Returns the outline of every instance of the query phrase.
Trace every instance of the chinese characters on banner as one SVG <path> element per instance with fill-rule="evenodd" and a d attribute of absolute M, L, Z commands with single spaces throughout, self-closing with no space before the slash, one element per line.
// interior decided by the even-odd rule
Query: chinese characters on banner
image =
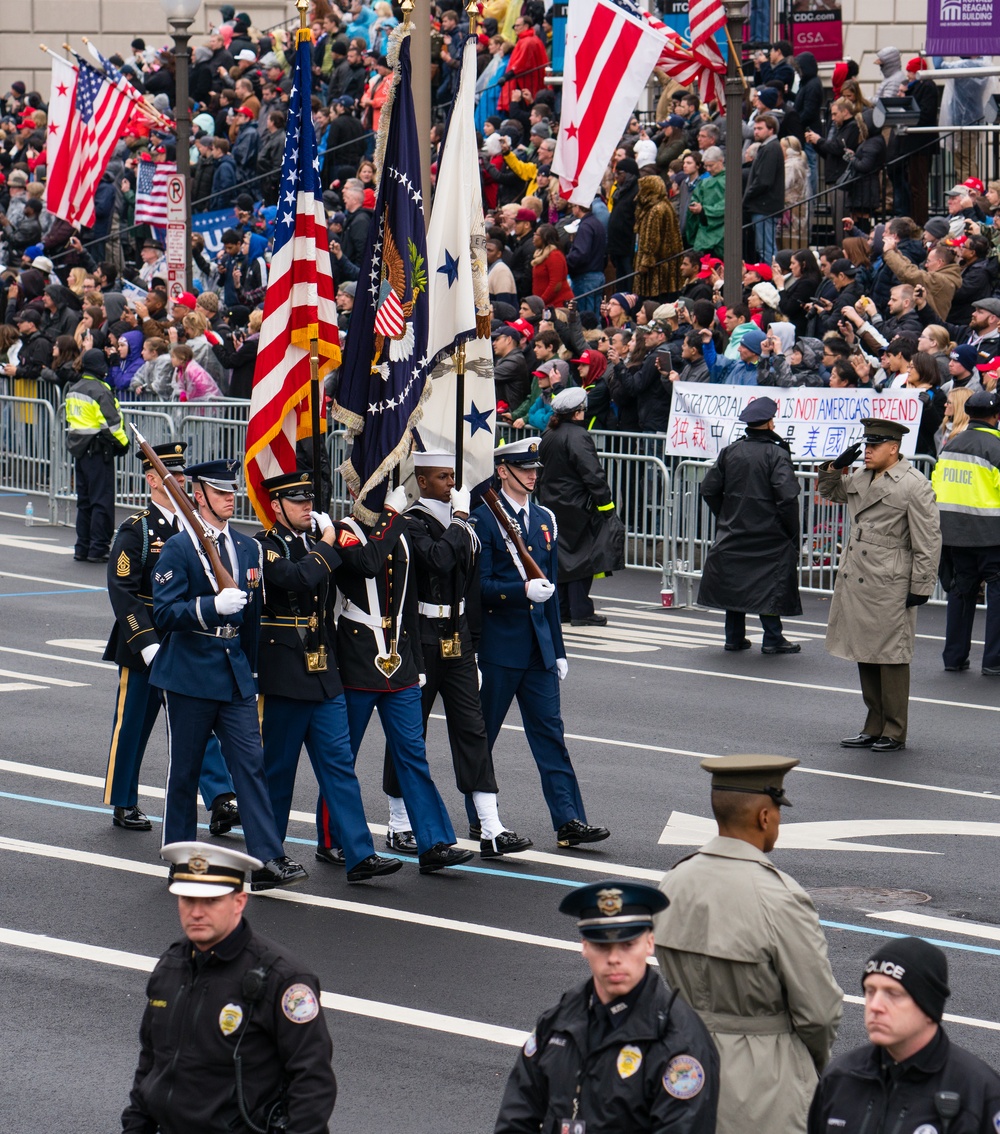
<path fill-rule="evenodd" d="M 794 55 L 809 50 L 819 62 L 835 62 L 843 59 L 842 36 L 842 17 L 840 0 L 795 0 L 792 11 L 792 40 Z M 942 0 L 929 0 L 930 5 Z"/>
<path fill-rule="evenodd" d="M 848 446 L 863 439 L 862 417 L 876 417 L 906 424 L 911 431 L 903 437 L 901 453 L 913 457 L 922 407 L 917 390 L 894 389 L 879 393 L 870 390 L 739 386 L 675 382 L 668 429 L 667 453 L 674 456 L 713 460 L 723 448 L 742 437 L 746 429 L 738 417 L 750 402 L 764 396 L 772 398 L 778 406 L 774 429 L 790 446 L 793 460 L 824 462 L 833 459 Z"/>

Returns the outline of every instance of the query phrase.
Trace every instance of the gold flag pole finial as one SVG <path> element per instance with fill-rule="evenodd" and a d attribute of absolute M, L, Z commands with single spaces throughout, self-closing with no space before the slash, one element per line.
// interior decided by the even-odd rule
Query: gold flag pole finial
<path fill-rule="evenodd" d="M 414 0 L 403 0 L 400 6 L 403 14 L 405 23 L 412 23 L 412 16 L 414 8 Z"/>
<path fill-rule="evenodd" d="M 307 27 L 307 16 L 309 4 L 309 0 L 296 0 L 296 4 L 299 14 L 300 23 L 296 38 L 296 45 L 302 42 L 312 42 L 312 36 L 311 30 Z"/>
<path fill-rule="evenodd" d="M 466 10 L 469 20 L 469 27 L 470 35 L 474 36 L 478 34 L 480 16 L 480 12 L 478 0 L 470 0 L 466 6 Z"/>

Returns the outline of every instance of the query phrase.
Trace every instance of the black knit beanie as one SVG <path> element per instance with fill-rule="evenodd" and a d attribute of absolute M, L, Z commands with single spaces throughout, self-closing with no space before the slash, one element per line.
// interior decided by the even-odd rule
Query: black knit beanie
<path fill-rule="evenodd" d="M 866 977 L 873 974 L 888 976 L 898 981 L 923 1011 L 935 1022 L 940 1022 L 949 994 L 947 957 L 943 951 L 920 938 L 905 937 L 890 940 L 867 961 L 862 978 L 862 989 Z"/>

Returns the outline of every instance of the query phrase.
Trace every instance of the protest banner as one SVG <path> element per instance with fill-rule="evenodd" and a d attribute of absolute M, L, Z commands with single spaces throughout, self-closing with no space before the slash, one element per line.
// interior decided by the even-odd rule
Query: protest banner
<path fill-rule="evenodd" d="M 826 462 L 863 438 L 862 418 L 875 417 L 905 424 L 911 431 L 903 437 L 901 451 L 904 456 L 914 456 L 917 431 L 923 406 L 916 390 L 894 389 L 879 393 L 870 389 L 830 389 L 810 387 L 786 388 L 675 382 L 673 388 L 666 453 L 673 456 L 713 460 L 723 448 L 742 437 L 746 428 L 738 417 L 750 402 L 764 396 L 772 398 L 778 406 L 774 428 L 776 433 L 790 445 L 794 460 Z"/>

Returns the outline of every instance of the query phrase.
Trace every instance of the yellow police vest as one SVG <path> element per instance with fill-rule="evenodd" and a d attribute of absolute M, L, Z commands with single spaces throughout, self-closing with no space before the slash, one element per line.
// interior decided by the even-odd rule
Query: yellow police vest
<path fill-rule="evenodd" d="M 1000 459 L 997 443 L 1000 439 L 1000 429 L 977 425 L 956 436 L 941 452 L 931 478 L 941 516 L 943 542 L 967 546 L 982 544 L 1000 544 L 1000 470 L 994 462 Z"/>

